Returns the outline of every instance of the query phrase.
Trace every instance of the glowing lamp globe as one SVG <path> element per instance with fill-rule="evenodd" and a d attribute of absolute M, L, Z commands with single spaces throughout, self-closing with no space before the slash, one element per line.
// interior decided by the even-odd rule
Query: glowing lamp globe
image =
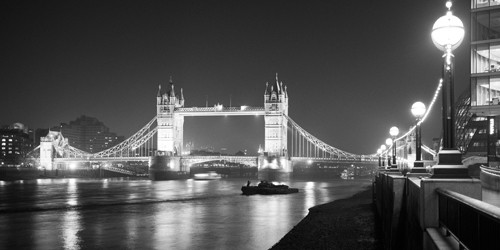
<path fill-rule="evenodd" d="M 393 126 L 392 128 L 391 126 L 389 133 L 392 137 L 396 137 L 399 133 L 399 129 L 397 127 Z"/>
<path fill-rule="evenodd" d="M 377 154 L 381 155 L 380 154 L 382 153 L 382 149 L 380 147 L 377 151 Z"/>
<path fill-rule="evenodd" d="M 447 51 L 448 49 L 453 50 L 459 46 L 463 40 L 465 31 L 462 21 L 458 17 L 454 16 L 450 10 L 448 10 L 447 14 L 441 17 L 435 22 L 433 26 L 431 35 L 433 42 L 437 48 L 443 51 Z M 451 2 L 449 0 L 445 5 L 450 9 L 451 7 Z"/>
<path fill-rule="evenodd" d="M 380 149 L 383 151 L 384 151 L 388 148 L 384 145 L 381 145 Z"/>
<path fill-rule="evenodd" d="M 419 119 L 422 118 L 426 111 L 426 108 L 424 103 L 420 102 L 416 102 L 412 105 L 411 109 L 412 115 Z"/>
<path fill-rule="evenodd" d="M 391 146 L 393 142 L 391 138 L 387 138 L 385 142 L 387 146 Z"/>

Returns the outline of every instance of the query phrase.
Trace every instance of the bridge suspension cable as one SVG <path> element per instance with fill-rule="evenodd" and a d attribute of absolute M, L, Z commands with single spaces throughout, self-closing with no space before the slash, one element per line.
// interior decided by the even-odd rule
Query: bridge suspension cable
<path fill-rule="evenodd" d="M 376 155 L 359 155 L 347 152 L 334 147 L 329 145 L 311 134 L 301 127 L 287 115 L 283 115 L 291 125 L 292 132 L 291 141 L 291 156 L 314 158 L 331 158 L 339 160 L 352 160 L 357 161 L 372 160 L 376 159 Z"/>
<path fill-rule="evenodd" d="M 103 151 L 93 154 L 89 154 L 88 157 L 96 158 L 109 157 L 135 156 L 135 154 L 147 155 L 151 154 L 154 147 L 153 137 L 156 133 L 157 127 L 152 127 L 152 125 L 156 120 L 156 116 L 136 133 L 123 142 Z"/>

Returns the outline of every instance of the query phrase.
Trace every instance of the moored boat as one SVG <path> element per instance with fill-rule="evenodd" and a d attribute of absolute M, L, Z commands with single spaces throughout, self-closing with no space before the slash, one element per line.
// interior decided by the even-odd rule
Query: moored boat
<path fill-rule="evenodd" d="M 193 179 L 196 180 L 214 180 L 221 179 L 222 177 L 222 176 L 214 171 L 209 171 L 211 172 L 204 173 L 200 173 L 194 174 Z"/>
<path fill-rule="evenodd" d="M 250 186 L 248 183 L 247 186 L 242 186 L 241 190 L 244 195 L 250 195 L 259 194 L 266 195 L 279 194 L 283 194 L 298 193 L 298 189 L 296 188 L 291 188 L 286 185 L 274 185 L 274 184 L 263 181 L 256 186 Z"/>

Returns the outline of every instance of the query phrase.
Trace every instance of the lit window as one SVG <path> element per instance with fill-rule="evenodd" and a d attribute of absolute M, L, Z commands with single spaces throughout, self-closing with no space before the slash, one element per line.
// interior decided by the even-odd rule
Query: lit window
<path fill-rule="evenodd" d="M 12 139 L 9 139 L 10 142 L 12 142 Z"/>

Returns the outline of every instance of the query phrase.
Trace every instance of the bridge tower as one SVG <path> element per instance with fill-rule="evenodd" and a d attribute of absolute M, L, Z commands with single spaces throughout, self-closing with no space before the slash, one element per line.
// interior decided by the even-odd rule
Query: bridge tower
<path fill-rule="evenodd" d="M 291 172 L 290 164 L 288 160 L 287 143 L 287 124 L 288 122 L 284 115 L 288 115 L 288 99 L 287 88 L 278 79 L 278 75 L 276 72 L 276 78 L 274 83 L 270 85 L 266 82 L 266 87 L 264 95 L 265 121 L 265 141 L 264 154 L 259 161 L 259 169 L 277 169 L 286 172 Z"/>
<path fill-rule="evenodd" d="M 157 96 L 157 129 L 158 127 L 157 136 L 158 136 L 157 143 L 157 150 L 163 154 L 172 156 L 181 154 L 183 145 L 183 131 L 184 117 L 175 113 L 176 108 L 184 107 L 184 99 L 182 87 L 180 91 L 180 96 L 176 96 L 175 93 L 174 84 L 170 78 L 169 89 L 162 95 L 161 86 L 160 84 Z"/>
<path fill-rule="evenodd" d="M 41 137 L 40 146 L 40 166 L 46 169 L 50 170 L 54 170 L 56 168 L 53 164 L 53 159 L 56 154 L 63 156 L 64 154 L 62 149 L 68 146 L 68 139 L 63 137 L 62 133 L 57 131 L 50 131 L 45 137 Z"/>
<path fill-rule="evenodd" d="M 180 90 L 180 95 L 176 96 L 174 85 L 170 78 L 169 87 L 166 92 L 162 93 L 161 86 L 160 84 L 159 87 L 157 97 L 157 155 L 152 157 L 150 161 L 149 175 L 150 179 L 155 180 L 185 178 L 185 171 L 182 171 L 181 166 L 181 156 L 183 149 L 183 130 L 184 118 L 182 115 L 176 114 L 176 109 L 184 107 L 184 98 L 182 88 Z"/>
<path fill-rule="evenodd" d="M 46 169 L 51 170 L 53 169 L 53 157 L 54 153 L 52 144 L 53 140 L 49 138 L 45 137 L 41 137 L 40 146 L 40 165 L 41 167 Z"/>

